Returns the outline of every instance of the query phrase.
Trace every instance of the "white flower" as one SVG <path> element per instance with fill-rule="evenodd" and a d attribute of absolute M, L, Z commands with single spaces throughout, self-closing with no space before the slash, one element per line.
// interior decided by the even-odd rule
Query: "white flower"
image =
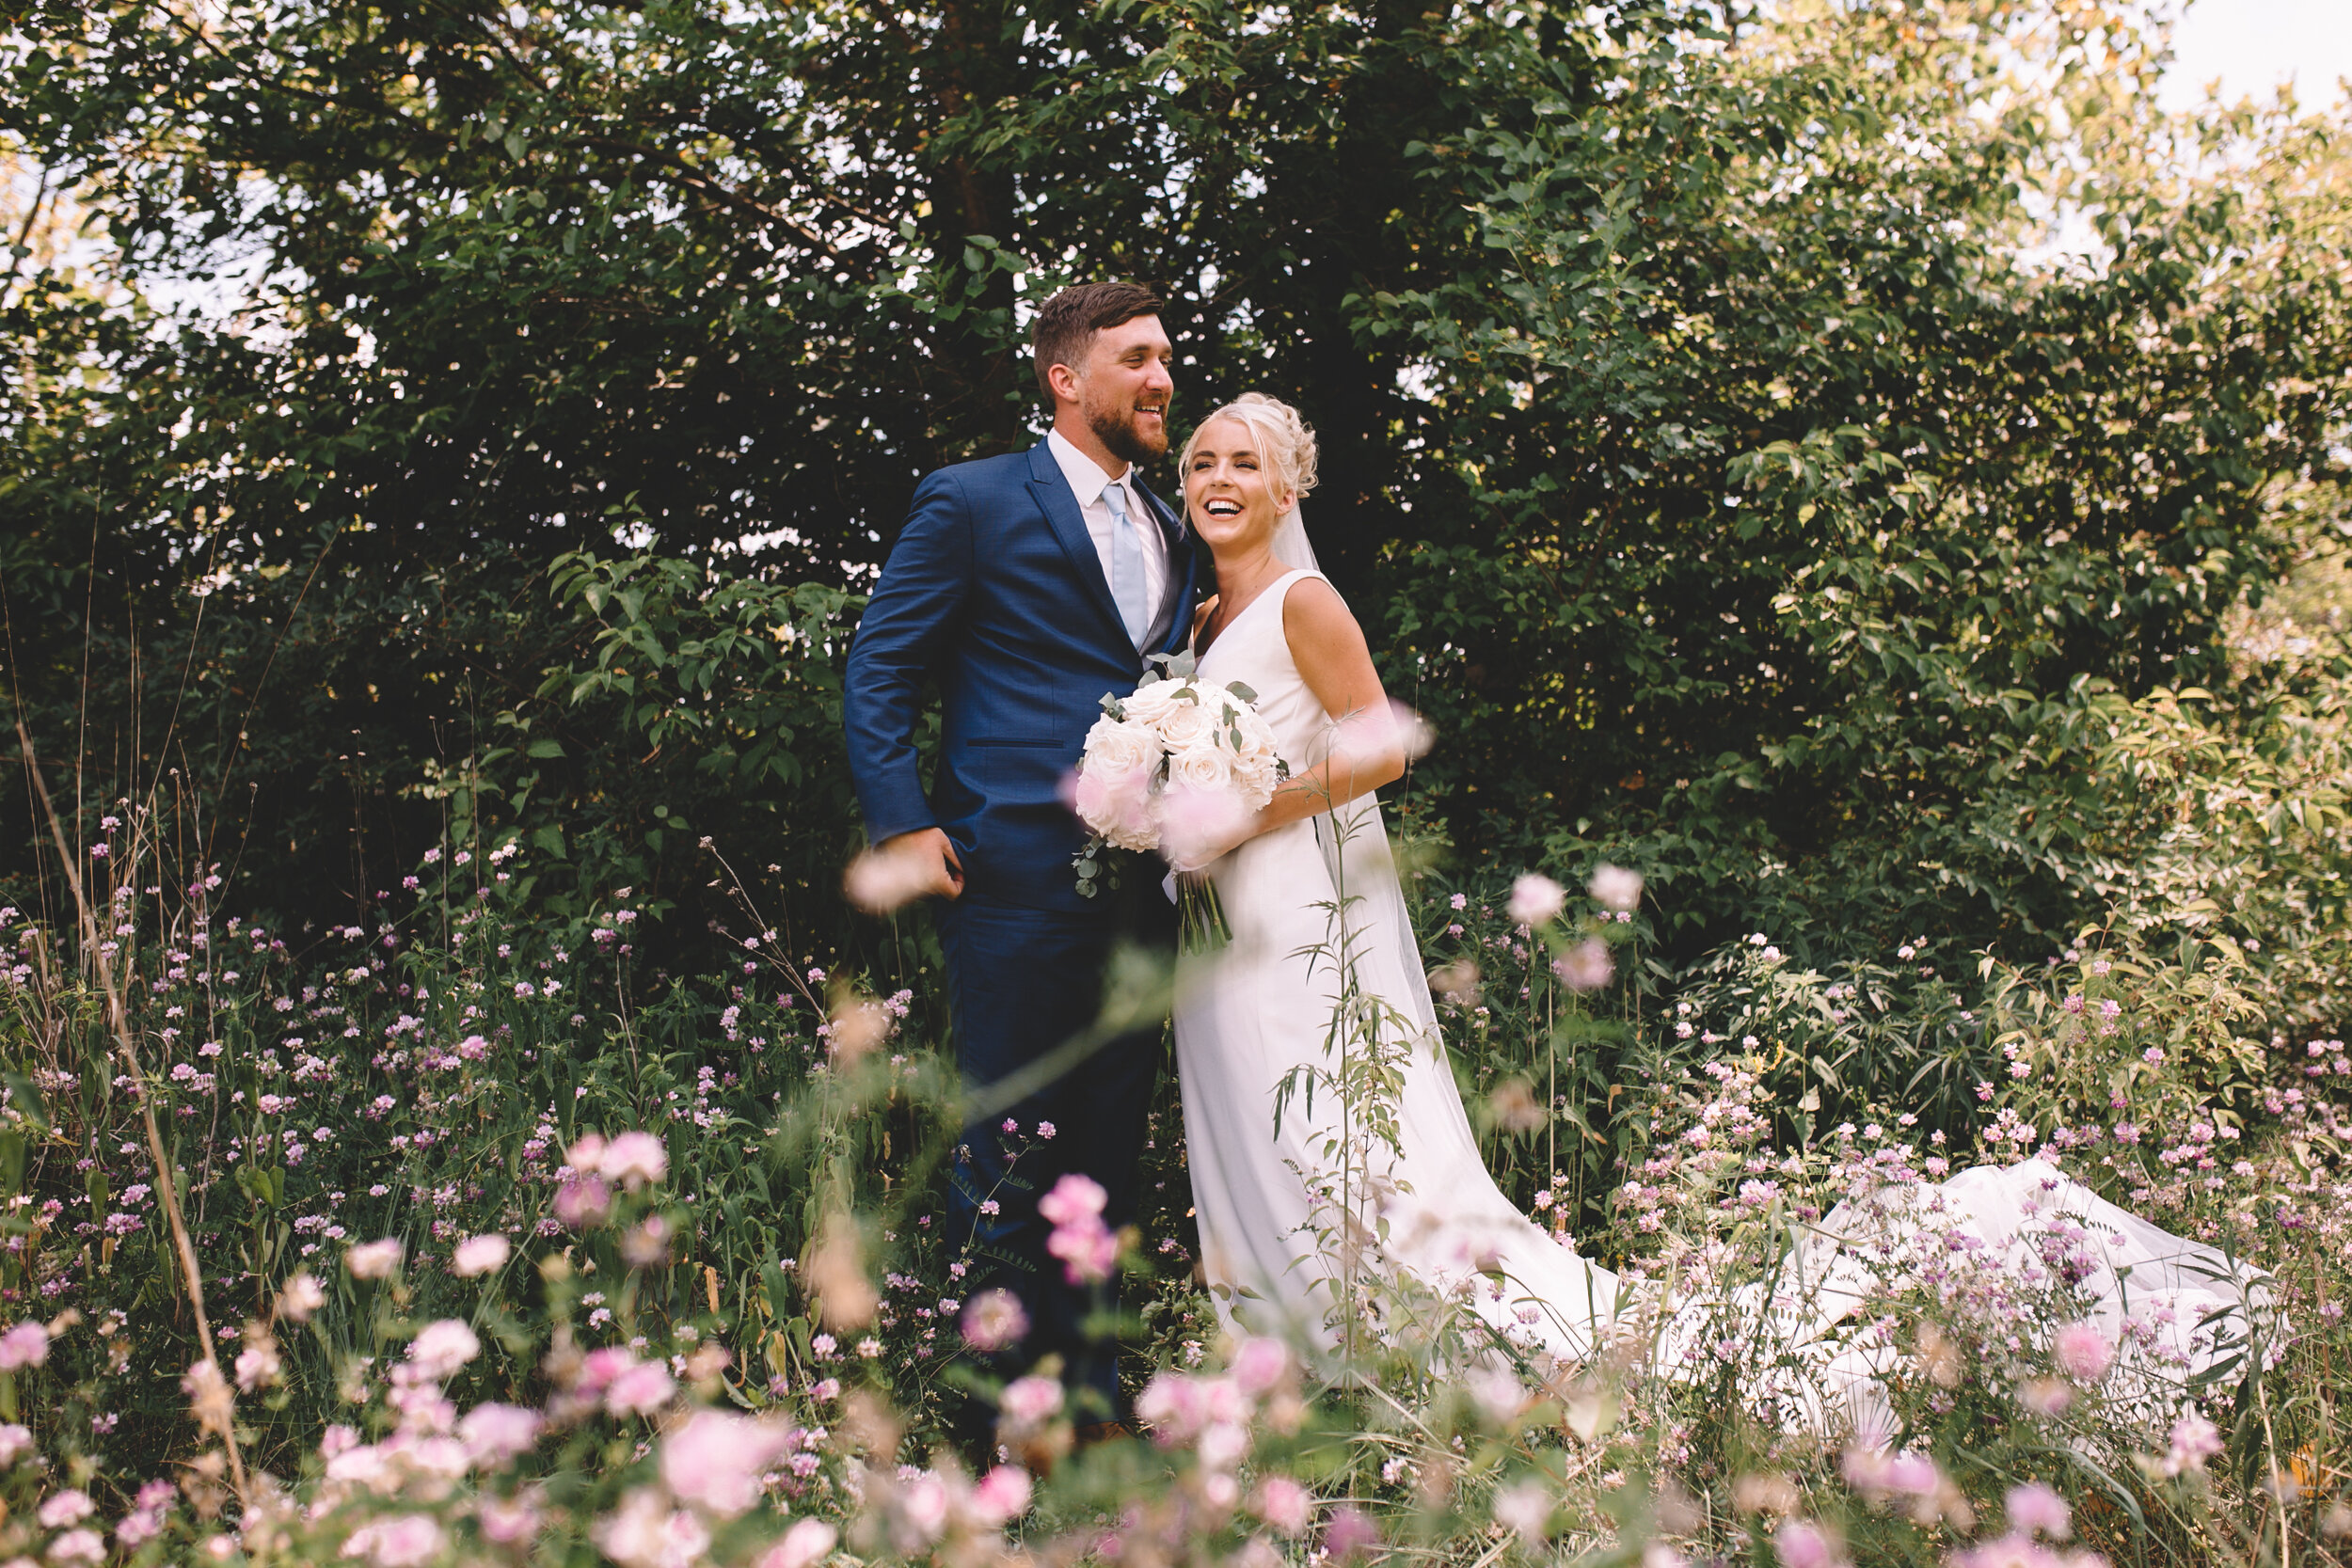
<path fill-rule="evenodd" d="M 1492 1511 L 1495 1521 L 1523 1538 L 1532 1540 L 1543 1538 L 1553 1509 L 1553 1499 L 1543 1481 L 1531 1479 L 1497 1490 Z"/>
<path fill-rule="evenodd" d="M 614 1136 L 601 1152 L 598 1164 L 598 1174 L 633 1191 L 645 1183 L 660 1183 L 666 1178 L 667 1161 L 666 1147 L 657 1135 L 644 1132 L 627 1132 Z"/>
<path fill-rule="evenodd" d="M 501 1269 L 511 1257 L 512 1247 L 506 1237 L 493 1233 L 474 1236 L 458 1244 L 454 1250 L 453 1259 L 453 1272 L 461 1277 L 473 1277 Z"/>
<path fill-rule="evenodd" d="M 346 1262 L 350 1272 L 356 1278 L 377 1279 L 388 1277 L 399 1267 L 403 1251 L 402 1243 L 397 1238 L 387 1238 L 375 1242 L 351 1246 L 346 1253 Z"/>
<path fill-rule="evenodd" d="M 528 1408 L 493 1402 L 474 1407 L 458 1422 L 457 1433 L 475 1466 L 501 1467 L 535 1447 L 542 1424 L 542 1417 Z"/>
<path fill-rule="evenodd" d="M 1581 992 L 1594 990 L 1607 985 L 1613 974 L 1613 964 L 1605 944 L 1597 939 L 1587 939 L 1553 961 L 1553 970 L 1571 990 Z"/>
<path fill-rule="evenodd" d="M 1638 908 L 1644 890 L 1644 879 L 1639 872 L 1605 863 L 1596 871 L 1588 884 L 1588 893 L 1604 907 L 1613 911 L 1628 912 Z"/>
<path fill-rule="evenodd" d="M 709 1532 L 689 1513 L 670 1509 L 659 1487 L 637 1487 L 627 1494 L 615 1513 L 597 1521 L 590 1531 L 599 1548 L 624 1568 L 686 1568 L 701 1560 L 710 1544 Z"/>
<path fill-rule="evenodd" d="M 77 1562 L 101 1563 L 106 1555 L 103 1538 L 94 1530 L 85 1528 L 71 1530 L 57 1537 L 50 1545 L 47 1555 L 52 1562 L 62 1564 Z"/>
<path fill-rule="evenodd" d="M 1120 705 L 1128 722 L 1144 726 L 1154 726 L 1179 702 L 1176 694 L 1186 689 L 1191 683 L 1182 678 L 1145 682 Z"/>
<path fill-rule="evenodd" d="M 758 1568 L 805 1568 L 829 1555 L 838 1540 L 838 1531 L 834 1526 L 815 1518 L 803 1518 L 796 1521 L 774 1546 L 759 1561 Z"/>
<path fill-rule="evenodd" d="M 325 1291 L 319 1281 L 306 1270 L 290 1277 L 281 1289 L 278 1301 L 279 1314 L 297 1323 L 306 1323 L 325 1303 Z"/>
<path fill-rule="evenodd" d="M 1164 746 L 1158 733 L 1152 727 L 1131 721 L 1124 722 L 1104 716 L 1090 728 L 1085 743 L 1083 768 L 1086 772 L 1100 775 L 1104 782 L 1156 768 Z"/>
<path fill-rule="evenodd" d="M 1543 925 L 1559 916 L 1565 909 L 1566 894 L 1558 882 L 1539 874 L 1529 874 L 1519 877 L 1514 883 L 1507 908 L 1508 914 L 1515 923 L 1532 927 Z"/>
<path fill-rule="evenodd" d="M 758 1501 L 762 1493 L 761 1475 L 790 1446 L 789 1431 L 780 1425 L 707 1408 L 695 1413 L 668 1434 L 663 1443 L 660 1463 L 663 1480 L 677 1499 L 725 1518 L 740 1514 Z"/>
<path fill-rule="evenodd" d="M 1176 702 L 1153 725 L 1168 752 L 1180 752 L 1198 747 L 1215 744 L 1219 727 L 1216 717 L 1200 702 Z"/>
<path fill-rule="evenodd" d="M 1232 784 L 1232 770 L 1230 756 L 1210 741 L 1172 753 L 1169 762 L 1169 786 L 1204 794 L 1224 792 Z"/>
<path fill-rule="evenodd" d="M 409 1362 L 421 1376 L 437 1382 L 447 1379 L 480 1354 L 480 1339 L 465 1322 L 451 1319 L 434 1322 L 419 1333 L 410 1346 Z"/>

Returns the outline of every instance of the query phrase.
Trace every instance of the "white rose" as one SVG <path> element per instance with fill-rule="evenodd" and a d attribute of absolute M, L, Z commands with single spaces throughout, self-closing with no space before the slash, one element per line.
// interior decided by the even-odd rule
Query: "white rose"
<path fill-rule="evenodd" d="M 1169 786 L 1198 793 L 1218 792 L 1227 789 L 1232 782 L 1232 770 L 1230 755 L 1208 741 L 1171 755 L 1169 772 Z"/>
<path fill-rule="evenodd" d="M 1088 733 L 1081 766 L 1084 772 L 1097 776 L 1106 785 L 1116 779 L 1155 768 L 1163 747 L 1159 736 L 1151 726 L 1134 721 L 1120 721 L 1106 716 L 1097 721 Z"/>
<path fill-rule="evenodd" d="M 1242 737 L 1240 750 L 1245 755 L 1261 754 L 1270 757 L 1277 752 L 1275 738 L 1268 723 L 1253 707 L 1244 706 L 1239 709 L 1234 723 Z"/>
<path fill-rule="evenodd" d="M 1188 683 L 1178 678 L 1146 682 L 1122 702 L 1122 710 L 1130 722 L 1155 726 L 1177 701 L 1176 694 L 1185 689 Z"/>
<path fill-rule="evenodd" d="M 1156 721 L 1155 728 L 1170 753 L 1184 752 L 1204 744 L 1213 744 L 1217 728 L 1216 719 L 1196 702 L 1171 703 L 1168 712 Z"/>
<path fill-rule="evenodd" d="M 1262 808 L 1271 800 L 1279 782 L 1274 757 L 1269 753 L 1262 755 L 1247 755 L 1233 759 L 1231 768 L 1232 786 L 1251 810 Z"/>

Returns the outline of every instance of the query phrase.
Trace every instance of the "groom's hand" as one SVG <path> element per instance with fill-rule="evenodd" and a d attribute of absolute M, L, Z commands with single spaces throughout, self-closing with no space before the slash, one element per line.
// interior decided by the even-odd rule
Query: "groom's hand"
<path fill-rule="evenodd" d="M 930 896 L 957 899 L 963 884 L 963 875 L 954 847 L 943 830 L 933 827 L 897 835 L 857 857 L 845 875 L 845 889 L 852 902 L 870 913 L 885 914 L 914 899 Z"/>

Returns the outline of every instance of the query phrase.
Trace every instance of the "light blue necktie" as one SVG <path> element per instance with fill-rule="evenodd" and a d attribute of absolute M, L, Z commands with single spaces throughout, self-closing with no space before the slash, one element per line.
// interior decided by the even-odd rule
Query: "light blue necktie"
<path fill-rule="evenodd" d="M 1114 600 L 1132 642 L 1140 648 L 1150 627 L 1150 618 L 1143 551 L 1135 526 L 1126 510 L 1123 485 L 1115 482 L 1106 485 L 1101 494 L 1112 515 L 1111 584 Z"/>

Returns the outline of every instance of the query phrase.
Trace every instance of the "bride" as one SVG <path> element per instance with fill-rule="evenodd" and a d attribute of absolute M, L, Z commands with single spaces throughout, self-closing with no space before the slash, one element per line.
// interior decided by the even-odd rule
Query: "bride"
<path fill-rule="evenodd" d="M 1488 1177 L 1450 1069 L 1374 792 L 1403 775 L 1408 752 L 1356 619 L 1312 562 L 1297 503 L 1315 483 L 1314 436 L 1288 404 L 1251 393 L 1210 414 L 1187 441 L 1179 463 L 1189 523 L 1214 555 L 1217 592 L 1198 619 L 1193 644 L 1202 680 L 1249 687 L 1292 773 L 1264 809 L 1229 833 L 1206 866 L 1232 937 L 1216 953 L 1187 956 L 1180 974 L 1173 1029 L 1204 1271 L 1227 1326 L 1287 1334 L 1327 1351 L 1359 1331 L 1385 1334 L 1395 1296 L 1371 1281 L 1403 1277 L 1467 1307 L 1522 1353 L 1583 1362 L 1632 1316 L 1633 1291 L 1518 1212 Z M 2218 1354 L 2217 1321 L 2246 1301 L 2228 1259 L 2141 1222 L 2036 1161 L 1962 1173 L 1892 1224 L 1914 1234 L 1968 1232 L 1995 1256 L 2026 1252 L 2033 1223 L 2066 1214 L 2090 1253 L 2078 1269 L 2110 1343 L 2123 1336 L 2128 1310 L 2162 1301 L 2140 1340 L 2165 1339 L 2175 1370 L 2212 1364 Z M 1802 1284 L 1733 1305 L 1802 1350 L 1853 1419 L 1885 1370 L 1885 1354 L 1854 1350 L 1836 1327 L 1885 1275 L 1885 1253 L 1850 1243 L 1885 1206 L 1864 1203 L 1833 1210 L 1792 1260 Z M 1659 1359 L 1671 1365 L 1703 1331 L 1702 1313 L 1683 1304 L 1654 1314 Z"/>

